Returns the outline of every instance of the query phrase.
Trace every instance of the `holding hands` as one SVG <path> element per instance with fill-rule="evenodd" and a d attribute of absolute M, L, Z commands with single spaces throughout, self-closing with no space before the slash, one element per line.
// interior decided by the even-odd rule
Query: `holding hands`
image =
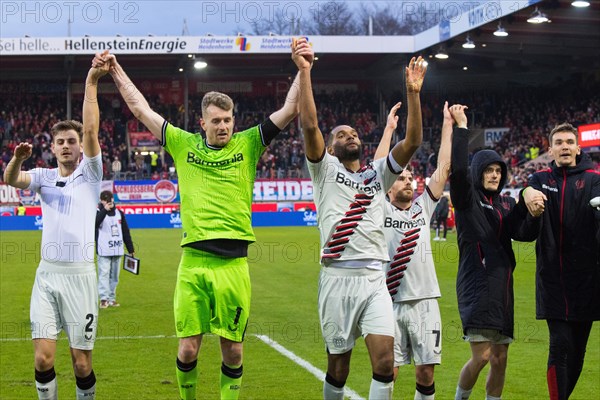
<path fill-rule="evenodd" d="M 545 209 L 545 202 L 547 199 L 546 195 L 542 192 L 533 188 L 534 187 L 527 187 L 523 192 L 523 196 L 524 200 L 529 212 L 533 217 L 537 217 L 541 216 Z"/>
<path fill-rule="evenodd" d="M 96 53 L 96 54 L 92 62 L 92 67 L 89 73 L 91 78 L 97 80 L 108 73 L 110 69 L 110 62 L 108 62 L 110 57 L 114 58 L 114 56 L 109 54 L 108 50 L 106 50 L 102 53 Z"/>
<path fill-rule="evenodd" d="M 455 104 L 449 108 L 449 112 L 452 118 L 456 124 L 459 128 L 467 128 L 467 117 L 465 111 L 469 107 L 459 104 Z M 445 114 L 443 118 L 446 118 Z"/>
<path fill-rule="evenodd" d="M 313 64 L 314 60 L 314 51 L 311 46 L 308 42 L 306 37 L 302 37 L 298 38 L 292 38 L 292 42 L 291 46 L 292 52 L 292 59 L 300 71 L 301 70 L 306 70 L 311 68 Z"/>

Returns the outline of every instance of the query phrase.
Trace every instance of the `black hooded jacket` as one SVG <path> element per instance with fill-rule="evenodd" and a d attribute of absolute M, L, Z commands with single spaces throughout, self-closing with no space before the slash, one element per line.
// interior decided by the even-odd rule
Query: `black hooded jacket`
<path fill-rule="evenodd" d="M 600 321 L 600 212 L 588 205 L 591 199 L 600 195 L 600 172 L 594 170 L 592 160 L 586 154 L 577 157 L 576 167 L 559 167 L 553 162 L 550 168 L 535 173 L 528 182 L 530 186 L 543 192 L 547 197 L 544 213 L 541 218 L 541 228 L 536 246 L 536 313 L 538 319 L 554 319 L 580 321 Z"/>
<path fill-rule="evenodd" d="M 450 181 L 451 200 L 454 206 L 459 248 L 459 263 L 456 286 L 459 310 L 464 331 L 473 328 L 498 330 L 504 335 L 513 337 L 514 320 L 513 273 L 516 263 L 510 240 L 533 241 L 538 233 L 534 231 L 527 235 L 527 225 L 533 223 L 533 218 L 529 217 L 525 207 L 516 207 L 514 198 L 499 195 L 507 179 L 507 165 L 496 152 L 491 150 L 483 150 L 476 153 L 473 158 L 470 171 L 468 167 L 468 129 L 455 128 L 452 141 L 452 161 Z M 482 187 L 482 176 L 485 168 L 494 162 L 501 166 L 502 175 L 497 191 L 489 192 Z"/>

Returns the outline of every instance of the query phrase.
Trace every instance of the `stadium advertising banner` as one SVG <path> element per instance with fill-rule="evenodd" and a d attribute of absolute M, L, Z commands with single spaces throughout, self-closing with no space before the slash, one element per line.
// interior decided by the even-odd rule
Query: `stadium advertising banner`
<path fill-rule="evenodd" d="M 114 181 L 114 190 L 116 202 L 125 203 L 177 203 L 180 201 L 177 182 L 176 180 L 163 180 L 159 181 L 151 180 L 142 180 L 138 181 Z M 311 180 L 307 179 L 290 179 L 286 180 L 258 180 L 254 182 L 253 201 L 260 202 L 280 202 L 278 201 L 291 202 L 300 201 L 309 202 L 313 200 L 313 185 Z"/>
<path fill-rule="evenodd" d="M 173 208 L 177 207 L 180 200 L 178 189 L 178 184 L 176 180 L 141 180 L 137 181 L 103 181 L 101 190 L 113 191 L 116 203 L 122 203 L 125 213 L 140 214 L 170 213 Z M 314 210 L 313 184 L 310 179 L 260 180 L 255 180 L 253 195 L 253 211 L 260 212 L 295 211 Z M 0 186 L 0 206 L 15 206 L 20 202 L 27 206 L 27 215 L 41 215 L 39 197 L 38 193 L 28 190 L 18 190 L 2 182 Z M 140 206 L 133 206 L 136 202 Z"/>
<path fill-rule="evenodd" d="M 580 147 L 583 148 L 600 147 L 600 123 L 595 123 L 593 124 L 583 125 L 578 127 L 579 139 L 578 137 Z"/>
<path fill-rule="evenodd" d="M 317 222 L 317 212 L 308 210 L 306 211 L 300 211 L 280 213 L 266 212 L 252 212 L 252 226 L 316 226 Z M 173 212 L 166 214 L 135 214 L 127 215 L 128 226 L 133 229 L 171 228 L 178 229 L 182 227 L 180 212 Z M 42 216 L 12 216 L 0 218 L 0 231 L 27 230 L 41 230 L 43 227 L 43 220 Z"/>
<path fill-rule="evenodd" d="M 114 181 L 114 187 L 113 191 L 117 202 L 126 203 L 177 203 L 180 201 L 179 196 L 177 180 L 162 180 L 158 181 L 152 180 L 140 180 L 138 181 Z"/>
<path fill-rule="evenodd" d="M 506 127 L 502 127 L 498 128 L 490 128 L 484 129 L 484 146 L 492 146 L 496 143 L 501 140 L 504 135 L 508 132 L 510 128 Z"/>
<path fill-rule="evenodd" d="M 180 203 L 146 204 L 130 204 L 118 203 L 116 207 L 126 214 L 131 215 L 162 214 L 167 214 L 178 213 L 180 209 Z M 279 212 L 312 211 L 317 209 L 313 202 L 261 202 L 259 203 L 253 203 L 251 207 L 252 212 Z M 11 216 L 16 215 L 16 206 L 6 205 L 0 206 L 0 216 Z M 25 216 L 42 216 L 42 208 L 39 206 L 27 206 Z"/>
<path fill-rule="evenodd" d="M 107 50 L 115 54 L 206 54 L 210 53 L 221 54 L 281 53 L 290 54 L 291 36 L 207 36 L 115 37 L 62 37 L 40 38 L 0 38 L 0 56 L 17 55 L 86 55 Z M 321 51 L 332 53 L 387 53 L 398 52 L 403 53 L 410 52 L 414 45 L 412 36 L 315 36 L 307 38 L 311 44 Z"/>
<path fill-rule="evenodd" d="M 254 184 L 253 201 L 313 201 L 313 182 L 309 179 L 301 179 L 291 180 L 258 180 Z"/>
<path fill-rule="evenodd" d="M 107 50 L 115 54 L 190 54 L 289 53 L 291 36 L 138 36 L 124 37 L 112 36 L 57 37 L 47 38 L 26 37 L 0 38 L 0 56 L 21 55 L 87 55 Z M 487 23 L 501 18 L 537 3 L 542 0 L 482 0 L 478 2 L 430 2 L 427 9 L 422 9 L 417 2 L 404 2 L 402 10 L 404 18 L 411 19 L 420 18 L 423 12 L 440 17 L 440 23 L 423 32 L 413 36 L 311 36 L 307 38 L 318 53 L 414 53 Z M 77 2 L 66 2 L 62 5 L 56 2 L 34 2 L 34 9 L 28 9 L 24 2 L 8 2 L 3 9 L 3 19 L 25 18 L 27 14 L 55 15 L 73 12 L 71 8 Z M 261 10 L 260 4 L 255 2 L 235 2 L 236 9 L 226 11 L 240 14 L 262 12 L 272 13 L 271 7 L 277 2 L 266 2 L 267 9 Z M 217 15 L 222 12 L 221 7 L 225 7 L 226 2 L 202 2 L 204 18 Z M 296 9 L 302 2 L 292 2 L 285 12 L 297 16 L 302 14 L 301 9 Z M 331 6 L 324 6 L 323 14 L 334 14 L 336 9 Z M 97 8 L 94 12 L 102 14 L 100 3 L 88 2 Z M 114 10 L 112 5 L 109 9 Z"/>
<path fill-rule="evenodd" d="M 5 183 L 0 183 L 0 204 L 4 205 L 7 204 L 18 204 L 20 200 L 19 196 L 17 192 L 17 189 Z"/>

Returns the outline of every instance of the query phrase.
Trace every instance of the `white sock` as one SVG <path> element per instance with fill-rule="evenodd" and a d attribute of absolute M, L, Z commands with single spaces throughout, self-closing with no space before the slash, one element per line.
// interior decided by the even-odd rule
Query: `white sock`
<path fill-rule="evenodd" d="M 469 399 L 472 389 L 471 390 L 467 390 L 463 389 L 458 385 L 457 386 L 455 400 L 465 400 Z"/>
<path fill-rule="evenodd" d="M 95 391 L 96 379 L 93 369 L 88 376 L 84 378 L 80 378 L 76 376 L 76 400 L 95 400 Z M 87 389 L 82 389 L 81 387 L 85 388 Z"/>
<path fill-rule="evenodd" d="M 485 400 L 501 400 L 501 397 L 495 397 L 488 394 L 486 394 L 486 396 Z"/>
<path fill-rule="evenodd" d="M 57 391 L 57 381 L 56 376 L 54 379 L 47 383 L 42 384 L 36 380 L 35 382 L 39 400 L 58 400 Z"/>
<path fill-rule="evenodd" d="M 415 390 L 415 393 L 414 400 L 434 400 L 436 394 L 426 395 L 422 393 L 417 390 Z"/>
<path fill-rule="evenodd" d="M 324 381 L 323 392 L 323 399 L 326 400 L 343 400 L 344 396 L 344 388 L 339 388 L 335 386 L 332 385 L 326 381 Z"/>
<path fill-rule="evenodd" d="M 95 398 L 95 383 L 91 388 L 84 390 L 83 390 L 76 386 L 76 399 L 79 400 L 94 400 Z"/>
<path fill-rule="evenodd" d="M 384 383 L 373 379 L 372 380 L 369 393 L 369 400 L 391 400 L 392 398 L 394 383 L 393 381 Z"/>

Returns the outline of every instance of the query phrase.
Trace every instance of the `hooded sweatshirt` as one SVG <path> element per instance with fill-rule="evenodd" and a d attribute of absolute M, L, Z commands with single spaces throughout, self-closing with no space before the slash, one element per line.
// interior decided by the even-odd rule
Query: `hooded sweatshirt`
<path fill-rule="evenodd" d="M 507 180 L 507 165 L 496 152 L 491 150 L 481 150 L 474 155 L 470 170 L 468 166 L 468 129 L 455 128 L 452 143 L 452 163 L 450 181 L 450 190 L 452 202 L 454 206 L 459 250 L 459 263 L 456 286 L 459 309 L 464 332 L 472 328 L 496 330 L 509 337 L 513 338 L 514 318 L 513 274 L 516 264 L 515 256 L 512 249 L 511 239 L 530 241 L 535 239 L 536 231 L 527 227 L 534 223 L 524 207 L 515 207 L 516 201 L 511 197 L 499 195 Z M 497 191 L 486 191 L 482 184 L 483 171 L 492 163 L 500 164 L 502 174 Z"/>

